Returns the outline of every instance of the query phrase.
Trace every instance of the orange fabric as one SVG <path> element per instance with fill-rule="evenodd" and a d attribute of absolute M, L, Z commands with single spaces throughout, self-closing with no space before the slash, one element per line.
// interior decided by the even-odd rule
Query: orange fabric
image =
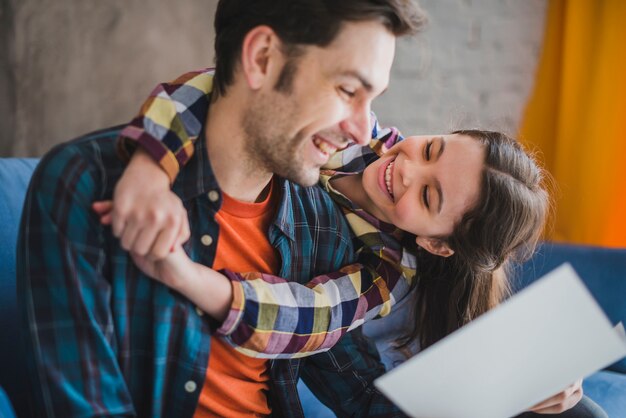
<path fill-rule="evenodd" d="M 626 152 L 626 73 L 623 68 L 626 64 L 626 24 L 626 3 L 622 0 L 596 0 L 592 1 L 550 0 L 544 43 L 534 90 L 527 107 L 520 135 L 532 148 L 539 148 L 545 165 L 556 181 L 554 228 L 548 231 L 548 238 L 558 241 L 605 246 L 626 247 L 626 165 L 623 160 Z"/>
<path fill-rule="evenodd" d="M 220 338 L 212 337 L 208 370 L 194 418 L 217 417 L 227 417 L 231 418 L 259 416 L 265 416 L 271 413 L 267 401 L 268 377 L 267 360 L 248 357 L 236 351 L 227 343 Z M 224 194 L 223 206 L 216 215 L 220 228 L 216 257 L 213 268 L 217 269 L 226 268 L 239 272 L 257 271 L 277 274 L 279 267 L 279 256 L 267 238 L 267 232 L 275 214 L 275 204 L 278 200 L 272 181 L 268 198 L 260 203 L 246 203 L 235 200 Z"/>

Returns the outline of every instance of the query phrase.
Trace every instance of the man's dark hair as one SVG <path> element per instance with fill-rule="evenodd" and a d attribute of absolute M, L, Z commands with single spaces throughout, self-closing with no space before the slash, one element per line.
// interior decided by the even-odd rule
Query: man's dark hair
<path fill-rule="evenodd" d="M 219 0 L 215 17 L 215 56 L 214 97 L 225 95 L 227 86 L 232 84 L 244 37 L 253 28 L 260 25 L 267 25 L 275 31 L 285 46 L 284 52 L 288 59 L 297 55 L 301 45 L 328 46 L 340 32 L 343 22 L 380 21 L 395 37 L 414 34 L 422 28 L 426 21 L 425 16 L 415 0 Z"/>

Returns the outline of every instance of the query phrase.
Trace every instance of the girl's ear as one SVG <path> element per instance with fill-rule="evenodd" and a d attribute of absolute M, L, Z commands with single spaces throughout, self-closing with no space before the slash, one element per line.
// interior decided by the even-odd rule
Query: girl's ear
<path fill-rule="evenodd" d="M 417 236 L 416 241 L 417 245 L 421 247 L 427 251 L 435 255 L 443 257 L 448 257 L 454 254 L 454 252 L 448 245 L 444 240 L 436 238 L 422 237 Z"/>

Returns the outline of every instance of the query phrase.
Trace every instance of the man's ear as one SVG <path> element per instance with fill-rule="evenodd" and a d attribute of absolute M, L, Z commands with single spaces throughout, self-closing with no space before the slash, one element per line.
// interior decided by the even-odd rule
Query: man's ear
<path fill-rule="evenodd" d="M 454 252 L 445 241 L 437 238 L 421 237 L 417 236 L 416 241 L 417 245 L 421 247 L 427 251 L 435 255 L 444 257 L 448 257 L 454 254 Z"/>
<path fill-rule="evenodd" d="M 256 90 L 260 89 L 267 80 L 272 80 L 276 76 L 272 74 L 275 69 L 282 65 L 284 60 L 282 55 L 280 38 L 276 34 L 273 29 L 265 25 L 260 25 L 250 30 L 246 35 L 242 43 L 241 62 L 243 74 L 248 85 L 251 89 Z"/>

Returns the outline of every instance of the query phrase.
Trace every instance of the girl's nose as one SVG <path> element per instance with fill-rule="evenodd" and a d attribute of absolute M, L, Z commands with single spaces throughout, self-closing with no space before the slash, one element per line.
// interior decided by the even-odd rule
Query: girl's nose
<path fill-rule="evenodd" d="M 403 160 L 399 172 L 400 178 L 402 183 L 404 187 L 408 188 L 419 173 L 420 169 L 419 164 L 415 161 L 408 157 Z"/>

